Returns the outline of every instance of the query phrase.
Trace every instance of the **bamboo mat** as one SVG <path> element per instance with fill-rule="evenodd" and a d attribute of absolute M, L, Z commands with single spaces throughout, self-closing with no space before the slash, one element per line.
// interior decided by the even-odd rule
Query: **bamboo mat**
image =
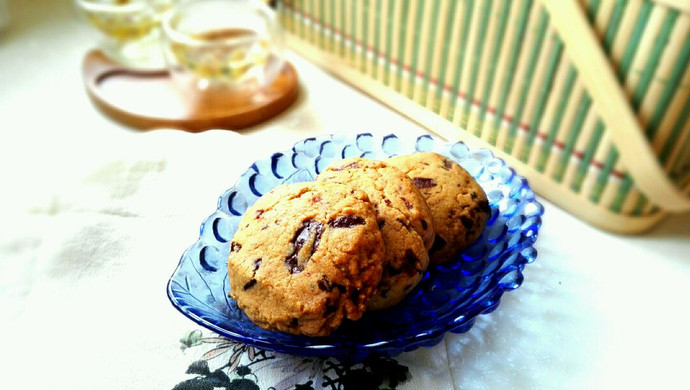
<path fill-rule="evenodd" d="M 597 81 L 586 78 L 598 69 L 585 69 L 590 58 L 572 57 L 573 46 L 562 35 L 568 18 L 555 25 L 556 10 L 562 3 L 528 0 L 344 0 L 283 1 L 279 6 L 279 16 L 288 36 L 289 45 L 327 69 L 446 138 L 464 140 L 479 146 L 488 146 L 526 176 L 539 193 L 594 224 L 610 230 L 625 232 L 642 231 L 657 222 L 667 210 L 683 210 L 687 205 L 679 195 L 666 202 L 652 201 L 648 195 L 660 196 L 690 186 L 690 2 L 635 0 L 573 0 L 603 52 L 607 69 L 616 83 L 647 145 L 655 169 L 646 170 L 625 140 L 635 136 L 634 129 L 619 128 L 625 116 L 607 110 L 607 95 L 592 93 Z M 676 187 L 671 191 L 646 179 L 652 174 Z M 643 166 L 643 171 L 630 169 L 635 164 Z"/>

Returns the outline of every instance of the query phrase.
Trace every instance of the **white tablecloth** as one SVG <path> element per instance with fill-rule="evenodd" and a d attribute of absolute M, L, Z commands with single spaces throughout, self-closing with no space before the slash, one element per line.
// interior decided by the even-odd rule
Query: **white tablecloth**
<path fill-rule="evenodd" d="M 275 119 L 242 132 L 213 131 L 195 135 L 172 130 L 139 133 L 106 119 L 90 105 L 82 88 L 79 70 L 80 59 L 93 40 L 89 30 L 77 21 L 68 1 L 9 1 L 12 25 L 0 36 L 0 197 L 0 319 L 2 388 L 95 389 L 252 388 L 250 384 L 263 388 L 364 388 L 385 376 L 389 387 L 401 389 L 592 388 L 673 388 L 684 387 L 690 324 L 686 298 L 690 295 L 690 215 L 672 216 L 647 235 L 632 237 L 608 234 L 583 223 L 542 199 L 547 211 L 537 245 L 539 258 L 526 268 L 524 286 L 505 295 L 497 312 L 479 318 L 470 333 L 447 336 L 440 345 L 349 368 L 335 361 L 307 359 L 259 351 L 223 340 L 182 316 L 169 303 L 164 288 L 183 251 L 197 239 L 200 222 L 215 209 L 217 198 L 252 161 L 309 136 L 326 133 L 371 131 L 377 133 L 422 134 L 422 129 L 293 55 L 289 57 L 299 71 L 302 84 L 301 97 L 292 108 Z"/>

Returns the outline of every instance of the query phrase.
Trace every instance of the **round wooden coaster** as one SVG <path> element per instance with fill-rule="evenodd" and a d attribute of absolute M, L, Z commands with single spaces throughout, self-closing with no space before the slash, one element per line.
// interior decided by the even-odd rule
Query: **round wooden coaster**
<path fill-rule="evenodd" d="M 266 120 L 283 111 L 294 102 L 298 94 L 298 79 L 296 71 L 288 61 L 279 75 L 271 84 L 251 93 L 208 93 L 195 95 L 183 93 L 166 70 L 139 70 L 126 68 L 112 61 L 99 50 L 91 50 L 83 60 L 82 73 L 88 95 L 99 110 L 115 120 L 138 129 L 174 128 L 195 132 L 211 129 L 240 129 Z"/>

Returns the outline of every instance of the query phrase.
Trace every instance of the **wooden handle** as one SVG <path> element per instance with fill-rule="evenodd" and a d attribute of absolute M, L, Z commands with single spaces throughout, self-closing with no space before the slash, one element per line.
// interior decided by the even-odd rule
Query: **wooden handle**
<path fill-rule="evenodd" d="M 681 192 L 668 177 L 653 151 L 644 131 L 631 107 L 627 96 L 617 79 L 613 68 L 600 43 L 576 0 L 540 0 L 550 15 L 554 27 L 560 34 L 570 58 L 578 70 L 581 80 L 592 97 L 594 109 L 599 113 L 620 153 L 621 160 L 640 189 L 651 201 L 665 210 L 678 212 L 690 210 L 690 199 Z"/>

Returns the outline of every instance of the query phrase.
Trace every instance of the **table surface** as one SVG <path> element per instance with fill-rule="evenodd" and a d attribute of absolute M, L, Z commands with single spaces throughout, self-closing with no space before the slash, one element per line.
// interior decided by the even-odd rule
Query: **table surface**
<path fill-rule="evenodd" d="M 180 348 L 180 338 L 200 329 L 173 309 L 165 296 L 165 284 L 184 249 L 196 240 L 200 222 L 214 209 L 217 196 L 255 159 L 290 146 L 297 140 L 324 133 L 393 132 L 405 136 L 424 134 L 424 129 L 290 52 L 288 56 L 301 78 L 301 95 L 292 108 L 272 120 L 239 132 L 217 130 L 198 134 L 173 131 L 138 132 L 107 119 L 93 107 L 84 91 L 80 71 L 82 56 L 95 43 L 95 33 L 80 20 L 69 0 L 9 0 L 10 24 L 0 35 L 0 180 L 4 183 L 0 207 L 0 295 L 3 381 L 30 388 L 170 388 L 192 377 L 184 372 L 194 358 L 194 348 Z M 496 313 L 480 317 L 468 334 L 448 335 L 440 346 L 401 355 L 395 361 L 408 368 L 412 377 L 397 388 L 610 388 L 615 386 L 669 388 L 686 385 L 687 352 L 690 348 L 688 300 L 690 293 L 690 214 L 670 216 L 644 236 L 619 236 L 595 229 L 540 198 L 546 209 L 538 243 L 539 258 L 526 269 L 523 287 L 506 295 Z"/>

